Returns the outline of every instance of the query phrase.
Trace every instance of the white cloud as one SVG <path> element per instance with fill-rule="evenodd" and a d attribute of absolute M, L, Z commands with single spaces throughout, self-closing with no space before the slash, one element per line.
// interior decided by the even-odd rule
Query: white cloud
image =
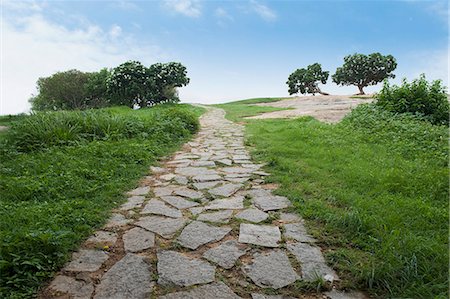
<path fill-rule="evenodd" d="M 29 11 L 38 12 L 42 11 L 46 4 L 45 2 L 38 2 L 34 0 L 32 1 L 28 1 L 6 0 L 2 0 L 2 9 L 7 10 L 19 12 Z"/>
<path fill-rule="evenodd" d="M 200 16 L 202 12 L 201 11 L 201 6 L 199 1 L 197 0 L 165 0 L 165 6 L 171 10 L 177 13 L 179 13 L 186 16 L 196 18 Z"/>
<path fill-rule="evenodd" d="M 121 27 L 117 25 L 113 25 L 110 30 L 109 33 L 109 35 L 113 38 L 115 38 L 119 37 L 122 33 L 122 29 Z"/>
<path fill-rule="evenodd" d="M 221 7 L 219 7 L 214 11 L 214 15 L 217 19 L 218 24 L 221 26 L 225 26 L 227 22 L 231 22 L 235 20 L 234 19 L 228 12 L 228 11 Z"/>
<path fill-rule="evenodd" d="M 118 25 L 114 25 L 110 30 L 106 30 L 96 25 L 88 25 L 84 24 L 75 29 L 70 29 L 47 19 L 38 13 L 24 17 L 2 18 L 1 62 L 2 68 L 0 75 L 2 87 L 0 91 L 0 114 L 13 114 L 27 111 L 30 107 L 28 101 L 31 95 L 36 92 L 36 82 L 38 78 L 48 76 L 56 72 L 71 69 L 78 69 L 84 71 L 95 71 L 105 67 L 113 67 L 128 60 L 138 60 L 147 65 L 168 57 L 157 47 L 134 39 L 131 35 L 124 33 Z M 113 38 L 120 35 L 120 38 Z"/>
<path fill-rule="evenodd" d="M 250 0 L 251 10 L 255 12 L 257 14 L 262 18 L 267 21 L 275 21 L 277 18 L 277 14 L 271 9 L 267 6 L 258 2 L 255 0 Z"/>
<path fill-rule="evenodd" d="M 124 0 L 116 0 L 118 1 L 113 1 L 112 6 L 113 7 L 122 10 L 132 11 L 135 10 L 140 10 L 139 6 L 135 3 L 130 1 Z"/>

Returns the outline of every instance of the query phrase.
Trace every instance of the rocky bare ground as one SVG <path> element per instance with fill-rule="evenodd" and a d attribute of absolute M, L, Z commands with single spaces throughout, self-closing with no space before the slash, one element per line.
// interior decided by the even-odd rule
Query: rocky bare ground
<path fill-rule="evenodd" d="M 311 116 L 321 121 L 329 123 L 337 123 L 348 113 L 359 104 L 372 102 L 373 100 L 371 95 L 367 95 L 360 98 L 356 98 L 351 96 L 337 95 L 331 95 L 327 96 L 319 95 L 314 96 L 303 96 L 295 98 L 291 98 L 275 102 L 254 104 L 258 106 L 268 106 L 280 108 L 290 108 L 290 110 L 284 110 L 265 113 L 256 116 L 248 117 L 250 119 L 285 118 L 293 118 L 303 116 Z"/>
<path fill-rule="evenodd" d="M 319 247 L 315 245 L 315 239 L 307 233 L 301 218 L 292 211 L 292 205 L 287 198 L 272 194 L 273 185 L 265 184 L 263 179 L 268 174 L 260 170 L 262 165 L 253 163 L 244 145 L 243 127 L 225 120 L 223 110 L 211 108 L 201 119 L 202 128 L 195 140 L 189 143 L 161 167 L 151 167 L 152 175 L 144 178 L 140 187 L 128 192 L 129 200 L 116 210 L 104 228 L 91 236 L 48 286 L 40 293 L 40 298 L 92 298 L 96 299 L 185 298 L 213 299 L 240 298 L 365 298 L 361 293 L 347 293 L 337 290 L 339 279 L 335 272 L 327 265 Z M 301 287 L 303 283 L 324 281 L 330 292 L 318 293 Z"/>

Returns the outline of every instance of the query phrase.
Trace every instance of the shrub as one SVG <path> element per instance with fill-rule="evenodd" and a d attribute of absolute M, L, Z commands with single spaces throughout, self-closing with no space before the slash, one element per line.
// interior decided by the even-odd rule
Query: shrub
<path fill-rule="evenodd" d="M 404 79 L 401 86 L 391 85 L 385 80 L 383 88 L 376 97 L 376 105 L 386 110 L 395 113 L 409 113 L 418 115 L 423 117 L 434 124 L 441 124 L 449 126 L 449 102 L 446 92 L 446 88 L 441 85 L 441 81 L 437 80 L 430 83 L 426 80 L 425 75 L 422 74 L 419 79 L 416 79 L 409 83 Z"/>

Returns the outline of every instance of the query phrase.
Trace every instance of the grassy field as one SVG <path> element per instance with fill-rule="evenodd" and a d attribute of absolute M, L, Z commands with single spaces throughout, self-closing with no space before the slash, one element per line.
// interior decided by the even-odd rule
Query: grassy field
<path fill-rule="evenodd" d="M 273 174 L 268 179 L 281 185 L 277 192 L 293 201 L 298 212 L 306 219 L 310 232 L 318 239 L 330 265 L 337 270 L 342 280 L 341 287 L 363 289 L 376 297 L 413 298 L 447 298 L 448 292 L 448 133 L 448 127 L 430 125 L 413 117 L 397 116 L 377 110 L 368 104 L 357 109 L 339 124 L 333 125 L 322 123 L 310 117 L 287 120 L 258 120 L 246 121 L 247 143 L 254 147 L 252 157 L 268 163 L 266 170 Z M 218 105 L 227 111 L 229 120 L 243 122 L 242 116 L 255 113 L 252 107 L 243 102 Z"/>
<path fill-rule="evenodd" d="M 3 138 L 0 147 L 0 298 L 30 298 L 41 284 L 53 275 L 67 259 L 69 253 L 97 228 L 104 224 L 112 209 L 124 201 L 124 192 L 136 186 L 138 179 L 148 172 L 149 165 L 157 164 L 157 159 L 172 152 L 198 129 L 198 117 L 204 109 L 186 105 L 168 105 L 134 111 L 128 108 L 113 108 L 83 112 L 57 112 L 27 117 L 14 123 Z"/>
<path fill-rule="evenodd" d="M 245 117 L 254 116 L 265 112 L 269 112 L 285 110 L 289 110 L 289 108 L 282 108 L 262 106 L 256 106 L 251 104 L 264 103 L 274 102 L 285 99 L 283 98 L 253 98 L 255 99 L 250 99 L 232 102 L 231 103 L 214 105 L 213 106 L 226 109 L 227 113 L 227 118 L 232 121 L 239 122 L 243 121 Z"/>

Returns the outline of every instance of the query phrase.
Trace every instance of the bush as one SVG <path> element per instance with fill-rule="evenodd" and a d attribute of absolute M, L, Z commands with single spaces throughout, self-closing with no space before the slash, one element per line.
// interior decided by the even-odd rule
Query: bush
<path fill-rule="evenodd" d="M 441 81 L 437 80 L 430 83 L 426 80 L 425 75 L 421 75 L 419 79 L 416 79 L 409 83 L 404 79 L 401 86 L 391 85 L 385 80 L 383 88 L 376 96 L 376 105 L 386 110 L 395 113 L 409 113 L 418 115 L 423 117 L 434 124 L 441 125 L 449 125 L 449 102 L 446 92 L 446 88 L 441 85 Z"/>

